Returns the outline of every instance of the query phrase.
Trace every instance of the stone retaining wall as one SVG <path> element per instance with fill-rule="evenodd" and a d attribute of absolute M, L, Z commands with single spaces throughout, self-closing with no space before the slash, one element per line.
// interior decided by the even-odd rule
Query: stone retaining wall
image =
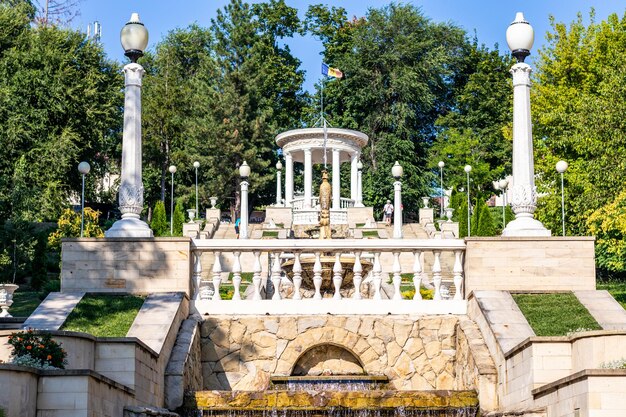
<path fill-rule="evenodd" d="M 270 376 L 290 376 L 296 364 L 303 354 L 314 347 L 326 344 L 343 348 L 354 355 L 368 375 L 387 375 L 391 389 L 403 390 L 464 389 L 455 383 L 456 331 L 458 320 L 457 316 L 428 316 L 424 317 L 404 316 L 299 316 L 263 317 L 254 316 L 235 318 L 228 316 L 215 316 L 205 319 L 201 326 L 202 348 L 202 368 L 205 390 L 228 390 L 251 391 L 268 389 Z M 333 364 L 332 374 L 342 374 L 341 361 Z M 343 362 L 352 367 L 351 363 Z"/>

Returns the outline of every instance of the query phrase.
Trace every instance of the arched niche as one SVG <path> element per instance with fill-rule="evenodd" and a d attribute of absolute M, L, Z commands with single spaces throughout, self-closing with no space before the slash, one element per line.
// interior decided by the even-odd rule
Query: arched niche
<path fill-rule="evenodd" d="M 357 356 L 352 352 L 346 348 L 332 343 L 325 343 L 313 346 L 301 354 L 292 369 L 291 376 L 308 376 L 331 375 L 362 375 L 366 374 L 363 365 Z"/>

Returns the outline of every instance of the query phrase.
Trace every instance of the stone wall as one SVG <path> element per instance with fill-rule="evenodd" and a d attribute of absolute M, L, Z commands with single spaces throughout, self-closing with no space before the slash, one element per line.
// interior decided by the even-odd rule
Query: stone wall
<path fill-rule="evenodd" d="M 190 274 L 192 263 L 190 252 L 191 239 L 187 238 L 79 238 L 75 239 L 62 239 L 62 259 L 61 288 L 62 292 L 110 292 L 133 293 L 181 292 L 190 295 Z"/>
<path fill-rule="evenodd" d="M 537 289 L 558 291 L 595 290 L 595 257 L 593 237 L 506 237 L 486 238 L 466 238 L 466 248 L 464 268 L 465 278 L 465 294 L 478 290 L 532 291 Z"/>
<path fill-rule="evenodd" d="M 458 321 L 457 316 L 428 316 L 424 317 L 406 316 L 286 316 L 276 317 L 254 316 L 235 318 L 228 316 L 214 316 L 205 319 L 201 326 L 202 348 L 202 365 L 204 389 L 213 390 L 239 390 L 244 391 L 263 390 L 269 387 L 269 376 L 290 376 L 299 359 L 310 349 L 325 344 L 334 345 L 345 349 L 356 357 L 368 375 L 387 375 L 392 389 L 409 390 L 455 389 L 456 328 Z M 333 374 L 343 374 L 343 369 L 332 369 Z"/>

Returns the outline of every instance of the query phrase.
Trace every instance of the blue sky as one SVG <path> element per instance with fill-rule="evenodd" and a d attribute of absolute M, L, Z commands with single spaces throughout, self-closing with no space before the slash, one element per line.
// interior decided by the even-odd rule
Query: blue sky
<path fill-rule="evenodd" d="M 426 16 L 437 22 L 451 22 L 465 29 L 472 37 L 475 30 L 479 41 L 491 47 L 498 42 L 501 51 L 506 48 L 505 31 L 517 11 L 522 11 L 535 30 L 535 50 L 543 45 L 545 34 L 549 29 L 549 15 L 553 15 L 559 22 L 570 22 L 575 19 L 578 12 L 582 12 L 587 22 L 590 8 L 595 8 L 598 22 L 612 13 L 624 14 L 626 7 L 621 0 L 473 0 L 421 0 L 403 2 L 419 6 Z M 124 59 L 119 40 L 119 31 L 133 12 L 138 12 L 150 33 L 149 48 L 153 48 L 170 30 L 195 23 L 208 27 L 217 10 L 228 4 L 228 0 L 186 0 L 182 1 L 150 0 L 83 0 L 80 4 L 81 14 L 72 23 L 73 27 L 86 31 L 87 24 L 96 20 L 103 25 L 102 42 L 109 57 L 120 61 Z M 318 40 L 307 37 L 295 39 L 289 42 L 292 53 L 302 61 L 302 67 L 306 72 L 305 89 L 311 91 L 319 78 L 322 46 Z M 326 3 L 346 8 L 349 16 L 364 16 L 369 8 L 378 8 L 390 2 L 380 0 L 349 0 Z M 287 4 L 298 9 L 303 16 L 309 4 L 325 3 L 324 1 L 286 0 Z"/>

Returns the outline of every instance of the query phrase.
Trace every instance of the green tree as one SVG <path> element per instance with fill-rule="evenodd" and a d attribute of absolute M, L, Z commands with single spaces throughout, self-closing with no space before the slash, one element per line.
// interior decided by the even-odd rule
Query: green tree
<path fill-rule="evenodd" d="M 467 225 L 468 215 L 468 210 L 467 199 L 465 198 L 460 201 L 460 205 L 455 211 L 455 216 L 459 224 L 459 238 L 463 238 L 468 236 L 468 229 Z M 461 192 L 457 194 L 462 194 Z"/>
<path fill-rule="evenodd" d="M 547 196 L 539 199 L 537 217 L 550 229 L 554 231 L 561 229 L 560 192 L 560 178 L 555 169 L 556 162 L 561 159 L 569 162 L 569 168 L 565 174 L 566 210 L 566 228 L 568 234 L 583 235 L 591 233 L 590 224 L 585 220 L 602 207 L 610 205 L 621 191 L 626 173 L 626 165 L 616 162 L 626 160 L 626 122 L 623 116 L 626 111 L 626 80 L 624 76 L 626 64 L 622 58 L 626 37 L 626 12 L 620 17 L 615 14 L 609 16 L 606 21 L 597 22 L 592 11 L 587 25 L 580 14 L 569 26 L 552 20 L 552 30 L 547 35 L 547 45 L 539 53 L 533 99 L 533 123 L 536 154 L 535 159 L 538 191 Z"/>
<path fill-rule="evenodd" d="M 173 216 L 173 228 L 174 236 L 182 236 L 183 228 L 183 224 L 185 219 L 185 215 L 182 200 L 178 199 L 175 206 Z"/>
<path fill-rule="evenodd" d="M 623 273 L 626 269 L 626 191 L 622 191 L 612 202 L 600 208 L 590 215 L 587 221 L 587 225 L 591 233 L 596 236 L 596 262 L 599 267 L 606 271 L 613 273 Z"/>
<path fill-rule="evenodd" d="M 115 139 L 121 125 L 121 91 L 110 86 L 122 84 L 117 65 L 107 60 L 101 46 L 85 40 L 84 34 L 51 26 L 32 26 L 32 7 L 24 1 L 12 7 L 3 1 L 0 5 L 0 135 L 3 145 L 0 149 L 0 218 L 18 218 L 28 221 L 56 220 L 73 191 L 80 189 L 80 177 L 75 170 L 79 161 L 88 160 L 92 166 L 91 179 L 102 176 L 106 168 L 106 160 L 115 157 Z"/>
<path fill-rule="evenodd" d="M 369 144 L 362 152 L 364 202 L 381 208 L 387 198 L 393 194 L 390 170 L 396 159 L 405 168 L 403 199 L 408 214 L 417 211 L 419 197 L 430 194 L 434 176 L 427 166 L 427 151 L 435 137 L 435 120 L 450 108 L 452 93 L 456 86 L 467 44 L 464 31 L 450 24 L 436 24 L 425 17 L 415 6 L 392 4 L 379 9 L 370 9 L 365 18 L 349 20 L 344 9 L 312 6 L 307 13 L 307 28 L 324 43 L 324 61 L 342 70 L 345 75 L 343 79 L 325 82 L 324 89 L 325 108 L 332 125 L 361 130 L 369 136 Z"/>
<path fill-rule="evenodd" d="M 494 221 L 488 206 L 484 201 L 477 199 L 474 211 L 475 216 L 472 221 L 472 236 L 495 236 L 496 232 Z"/>
<path fill-rule="evenodd" d="M 155 237 L 162 236 L 169 231 L 168 224 L 166 217 L 166 213 L 165 206 L 162 200 L 157 200 L 152 215 L 152 220 L 150 224 L 151 229 L 152 229 Z"/>

